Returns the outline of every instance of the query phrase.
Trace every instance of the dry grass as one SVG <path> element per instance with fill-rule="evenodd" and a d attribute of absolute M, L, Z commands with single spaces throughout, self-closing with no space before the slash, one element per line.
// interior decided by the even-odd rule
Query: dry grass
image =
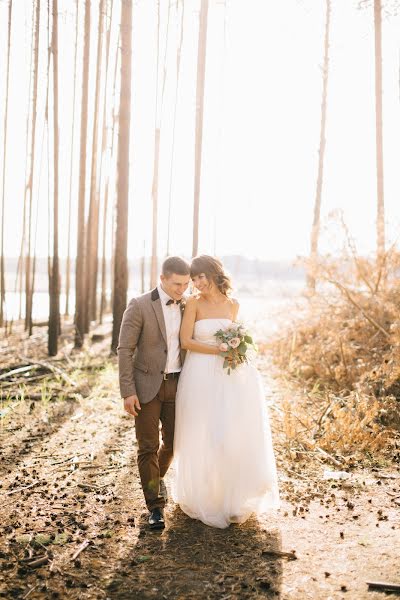
<path fill-rule="evenodd" d="M 376 261 L 358 258 L 350 242 L 340 261 L 327 257 L 313 268 L 319 282 L 316 293 L 308 296 L 308 305 L 284 335 L 272 342 L 271 347 L 275 362 L 285 376 L 290 398 L 284 402 L 284 427 L 289 449 L 296 452 L 296 447 L 311 449 L 316 446 L 333 454 L 360 459 L 389 455 L 395 447 L 400 427 L 399 403 L 400 399 L 400 286 L 398 275 L 400 264 L 400 254 L 392 249 L 378 267 Z M 300 386 L 303 392 L 295 403 L 292 392 Z"/>

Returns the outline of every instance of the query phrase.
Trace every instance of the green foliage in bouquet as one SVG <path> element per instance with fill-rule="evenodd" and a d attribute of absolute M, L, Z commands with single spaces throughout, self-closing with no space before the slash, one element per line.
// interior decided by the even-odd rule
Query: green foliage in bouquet
<path fill-rule="evenodd" d="M 219 330 L 214 334 L 219 343 L 220 354 L 224 359 L 223 368 L 227 369 L 228 375 L 241 364 L 246 363 L 256 354 L 257 348 L 252 337 L 247 330 L 242 324 L 233 324 L 228 328 Z"/>

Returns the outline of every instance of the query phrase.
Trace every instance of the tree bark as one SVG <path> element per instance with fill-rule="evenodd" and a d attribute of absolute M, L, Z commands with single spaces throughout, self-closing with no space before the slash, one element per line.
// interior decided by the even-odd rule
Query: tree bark
<path fill-rule="evenodd" d="M 74 50 L 74 64 L 73 87 L 73 108 L 72 113 L 71 136 L 70 172 L 69 183 L 69 197 L 68 220 L 68 229 L 66 271 L 66 289 L 65 312 L 65 316 L 69 315 L 70 278 L 71 272 L 71 235 L 72 213 L 72 193 L 73 171 L 74 149 L 74 141 L 76 105 L 76 86 L 77 64 L 78 31 L 79 23 L 79 0 L 76 1 L 75 39 Z"/>
<path fill-rule="evenodd" d="M 199 29 L 198 46 L 197 73 L 196 108 L 195 156 L 195 170 L 194 193 L 193 230 L 193 237 L 192 256 L 198 255 L 199 219 L 200 191 L 202 152 L 203 117 L 204 107 L 204 100 L 205 78 L 206 56 L 207 25 L 208 13 L 208 0 L 201 0 Z"/>
<path fill-rule="evenodd" d="M 90 2 L 85 2 L 85 15 L 84 38 L 82 89 L 81 111 L 80 154 L 79 189 L 78 212 L 77 237 L 76 270 L 76 296 L 75 319 L 75 347 L 79 349 L 83 345 L 85 329 L 85 299 L 84 292 L 85 288 L 84 284 L 85 238 L 85 217 L 86 163 L 87 130 L 88 120 L 88 90 L 90 47 Z"/>
<path fill-rule="evenodd" d="M 40 14 L 40 1 L 36 0 L 34 44 L 32 51 L 34 53 L 33 70 L 33 89 L 32 112 L 32 128 L 31 141 L 30 168 L 28 182 L 26 188 L 26 194 L 29 190 L 28 229 L 27 251 L 25 265 L 25 288 L 26 292 L 25 321 L 25 327 L 30 333 L 32 330 L 32 304 L 33 296 L 31 268 L 31 250 L 32 228 L 33 189 L 34 177 L 35 153 L 36 128 L 37 106 L 38 76 L 39 48 Z"/>
<path fill-rule="evenodd" d="M 117 173 L 118 178 L 117 185 L 117 213 L 114 282 L 113 315 L 112 343 L 111 347 L 112 351 L 116 351 L 122 318 L 126 305 L 128 282 L 128 269 L 127 252 L 129 173 L 129 156 L 131 93 L 132 28 L 132 0 L 122 0 L 121 17 L 121 81 L 119 115 L 119 131 Z"/>
<path fill-rule="evenodd" d="M 94 109 L 94 118 L 92 144 L 91 171 L 90 199 L 87 232 L 87 245 L 86 252 L 87 262 L 86 293 L 87 301 L 85 319 L 85 331 L 88 332 L 90 321 L 96 320 L 97 304 L 97 280 L 98 258 L 99 204 L 98 169 L 99 106 L 100 102 L 100 86 L 102 59 L 102 52 L 104 9 L 104 0 L 100 0 L 99 9 L 97 51 L 96 81 L 95 86 Z"/>
<path fill-rule="evenodd" d="M 319 153 L 318 170 L 313 220 L 311 232 L 310 266 L 307 278 L 307 287 L 311 293 L 315 292 L 316 280 L 315 273 L 315 269 L 318 253 L 318 247 L 320 227 L 320 218 L 324 165 L 326 138 L 327 95 L 328 87 L 329 65 L 330 24 L 331 16 L 331 0 L 326 0 L 326 12 L 324 44 L 323 81 L 322 91 L 321 114 Z"/>
<path fill-rule="evenodd" d="M 108 197 L 109 167 L 106 178 L 106 183 L 104 187 L 103 214 L 102 243 L 101 278 L 101 294 L 100 299 L 99 322 L 103 323 L 103 315 L 106 310 L 107 300 L 106 287 L 107 289 L 107 271 L 106 250 L 107 228 L 108 204 Z M 108 81 L 109 80 L 108 73 L 110 66 L 110 40 L 112 20 L 113 4 L 113 0 L 111 0 L 109 15 L 109 25 L 107 29 L 106 40 L 106 64 L 105 68 L 106 72 L 103 111 L 102 151 L 101 153 L 100 176 L 100 182 L 103 177 L 104 159 L 107 153 L 107 109 L 108 105 L 107 101 Z M 117 63 L 118 50 L 117 50 L 115 63 Z"/>
<path fill-rule="evenodd" d="M 177 59 L 176 57 L 177 69 L 175 95 L 173 119 L 172 134 L 171 160 L 170 167 L 169 193 L 168 202 L 168 213 L 167 236 L 167 244 L 166 255 L 170 255 L 170 235 L 171 223 L 172 201 L 172 189 L 173 173 L 175 153 L 175 137 L 176 129 L 177 107 L 178 96 L 180 76 L 180 68 L 183 39 L 184 9 L 184 0 L 182 0 L 181 22 L 180 31 L 180 37 L 177 50 Z M 179 2 L 177 2 L 177 10 L 178 12 Z"/>
<path fill-rule="evenodd" d="M 8 32 L 7 51 L 6 74 L 6 93 L 5 104 L 4 125 L 3 130 L 4 134 L 3 147 L 3 161 L 2 186 L 1 235 L 0 258 L 0 328 L 4 323 L 5 283 L 4 241 L 5 217 L 5 180 L 7 156 L 7 140 L 8 118 L 8 98 L 9 84 L 10 62 L 10 48 L 11 34 L 12 12 L 12 0 L 9 0 L 8 11 Z"/>
<path fill-rule="evenodd" d="M 382 96 L 382 11 L 381 0 L 374 0 L 374 23 L 375 45 L 375 101 L 376 123 L 376 161 L 377 183 L 377 263 L 380 271 L 383 267 L 385 250 L 385 222 L 384 199 L 384 177 L 383 154 L 383 131 Z"/>
<path fill-rule="evenodd" d="M 53 85 L 54 95 L 53 99 L 54 111 L 53 121 L 54 133 L 54 186 L 53 231 L 53 252 L 50 282 L 50 305 L 49 324 L 48 351 L 50 356 L 56 355 L 58 350 L 58 339 L 60 319 L 59 302 L 59 267 L 58 244 L 58 212 L 59 168 L 59 141 L 58 118 L 58 0 L 53 0 L 52 50 L 53 62 Z"/>

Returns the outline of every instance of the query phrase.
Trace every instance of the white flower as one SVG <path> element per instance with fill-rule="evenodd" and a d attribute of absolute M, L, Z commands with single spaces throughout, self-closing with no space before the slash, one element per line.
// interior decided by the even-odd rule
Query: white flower
<path fill-rule="evenodd" d="M 234 337 L 236 338 L 232 338 L 228 343 L 229 345 L 230 346 L 235 349 L 236 348 L 240 345 L 240 339 L 238 337 Z"/>

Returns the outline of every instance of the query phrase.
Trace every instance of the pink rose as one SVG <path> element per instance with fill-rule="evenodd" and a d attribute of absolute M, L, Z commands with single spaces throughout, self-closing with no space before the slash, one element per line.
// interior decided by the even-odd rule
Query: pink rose
<path fill-rule="evenodd" d="M 233 349 L 237 348 L 240 344 L 240 339 L 237 337 L 230 339 L 228 343 Z"/>
<path fill-rule="evenodd" d="M 222 342 L 219 347 L 219 350 L 223 352 L 226 352 L 228 349 L 228 344 L 227 344 L 224 342 Z"/>

